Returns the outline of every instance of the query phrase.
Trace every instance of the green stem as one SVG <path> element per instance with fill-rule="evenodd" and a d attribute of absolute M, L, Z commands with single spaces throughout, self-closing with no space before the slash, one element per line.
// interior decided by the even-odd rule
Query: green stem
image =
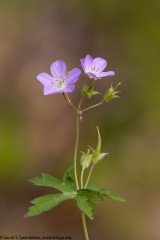
<path fill-rule="evenodd" d="M 96 165 L 93 163 L 90 170 L 86 183 L 84 188 L 86 188 L 88 184 L 90 178 L 94 167 Z"/>
<path fill-rule="evenodd" d="M 80 111 L 84 112 L 91 109 L 99 106 L 105 102 L 103 101 L 90 107 L 86 108 Z"/>
<path fill-rule="evenodd" d="M 85 97 L 81 96 L 81 97 L 78 107 L 78 111 L 81 111 L 81 108 L 83 103 L 85 99 Z"/>
<path fill-rule="evenodd" d="M 85 215 L 83 211 L 82 214 L 82 223 L 85 237 L 85 240 L 89 240 L 89 238 L 86 224 Z"/>
<path fill-rule="evenodd" d="M 79 116 L 77 113 L 77 117 L 76 130 L 76 140 L 75 144 L 74 157 L 74 169 L 75 179 L 77 190 L 79 189 L 79 186 L 77 174 L 77 152 L 78 148 L 79 136 Z"/>
<path fill-rule="evenodd" d="M 85 168 L 83 166 L 81 173 L 81 187 L 83 190 L 83 177 Z"/>

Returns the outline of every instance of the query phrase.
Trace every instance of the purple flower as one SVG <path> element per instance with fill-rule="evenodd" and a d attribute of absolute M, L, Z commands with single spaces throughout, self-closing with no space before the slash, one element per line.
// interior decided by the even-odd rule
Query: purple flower
<path fill-rule="evenodd" d="M 81 63 L 81 65 L 85 73 L 91 78 L 100 79 L 104 77 L 113 76 L 116 74 L 113 71 L 103 72 L 104 68 L 105 69 L 107 65 L 107 61 L 102 58 L 98 58 L 100 57 L 94 59 L 89 55 L 87 55 L 84 59 L 80 59 Z"/>
<path fill-rule="evenodd" d="M 77 68 L 72 69 L 69 73 L 67 73 L 66 68 L 66 64 L 61 60 L 57 60 L 51 64 L 50 68 L 52 75 L 52 76 L 46 73 L 40 73 L 37 77 L 38 80 L 43 84 L 44 88 L 44 95 L 54 94 L 56 93 L 73 92 L 75 88 L 75 84 L 74 84 L 78 79 L 81 73 L 81 70 Z"/>

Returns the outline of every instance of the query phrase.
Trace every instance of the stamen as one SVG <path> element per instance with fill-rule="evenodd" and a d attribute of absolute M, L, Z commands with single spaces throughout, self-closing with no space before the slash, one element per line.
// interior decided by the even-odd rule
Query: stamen
<path fill-rule="evenodd" d="M 62 89 L 65 87 L 65 78 L 63 78 L 59 77 L 56 81 L 57 81 L 57 88 Z"/>

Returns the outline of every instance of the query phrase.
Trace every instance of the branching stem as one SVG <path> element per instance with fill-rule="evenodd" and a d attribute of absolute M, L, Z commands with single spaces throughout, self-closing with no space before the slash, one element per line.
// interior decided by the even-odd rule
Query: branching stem
<path fill-rule="evenodd" d="M 67 93 L 63 93 L 63 95 L 67 103 L 70 104 L 71 107 L 77 112 L 77 111 L 76 107 L 72 104 L 71 100 L 68 95 Z"/>
<path fill-rule="evenodd" d="M 99 106 L 104 103 L 104 100 L 99 103 L 89 107 L 81 110 L 82 112 L 82 113 L 91 109 Z"/>

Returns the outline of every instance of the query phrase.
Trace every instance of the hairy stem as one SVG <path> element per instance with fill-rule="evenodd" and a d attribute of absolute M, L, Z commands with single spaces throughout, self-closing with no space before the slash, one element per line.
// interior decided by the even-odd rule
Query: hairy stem
<path fill-rule="evenodd" d="M 63 95 L 67 103 L 70 104 L 70 105 L 77 113 L 77 109 L 76 108 L 72 103 L 67 93 L 63 93 Z"/>
<path fill-rule="evenodd" d="M 76 186 L 78 190 L 79 188 L 79 186 L 77 174 L 77 152 L 78 148 L 79 136 L 79 116 L 77 113 L 77 117 L 76 130 L 76 140 L 75 144 L 74 157 L 74 171 Z"/>
<path fill-rule="evenodd" d="M 85 168 L 83 166 L 81 173 L 81 187 L 83 190 L 83 177 Z"/>
<path fill-rule="evenodd" d="M 86 188 L 90 179 L 93 169 L 95 165 L 94 163 L 93 163 L 90 169 L 90 170 L 86 183 L 84 188 Z"/>
<path fill-rule="evenodd" d="M 83 229 L 85 237 L 85 240 L 89 240 L 89 238 L 86 224 L 85 215 L 83 211 L 82 213 L 82 221 Z"/>
<path fill-rule="evenodd" d="M 81 109 L 82 113 L 86 111 L 99 106 L 105 102 L 103 101 L 99 103 L 89 107 L 82 110 Z"/>

